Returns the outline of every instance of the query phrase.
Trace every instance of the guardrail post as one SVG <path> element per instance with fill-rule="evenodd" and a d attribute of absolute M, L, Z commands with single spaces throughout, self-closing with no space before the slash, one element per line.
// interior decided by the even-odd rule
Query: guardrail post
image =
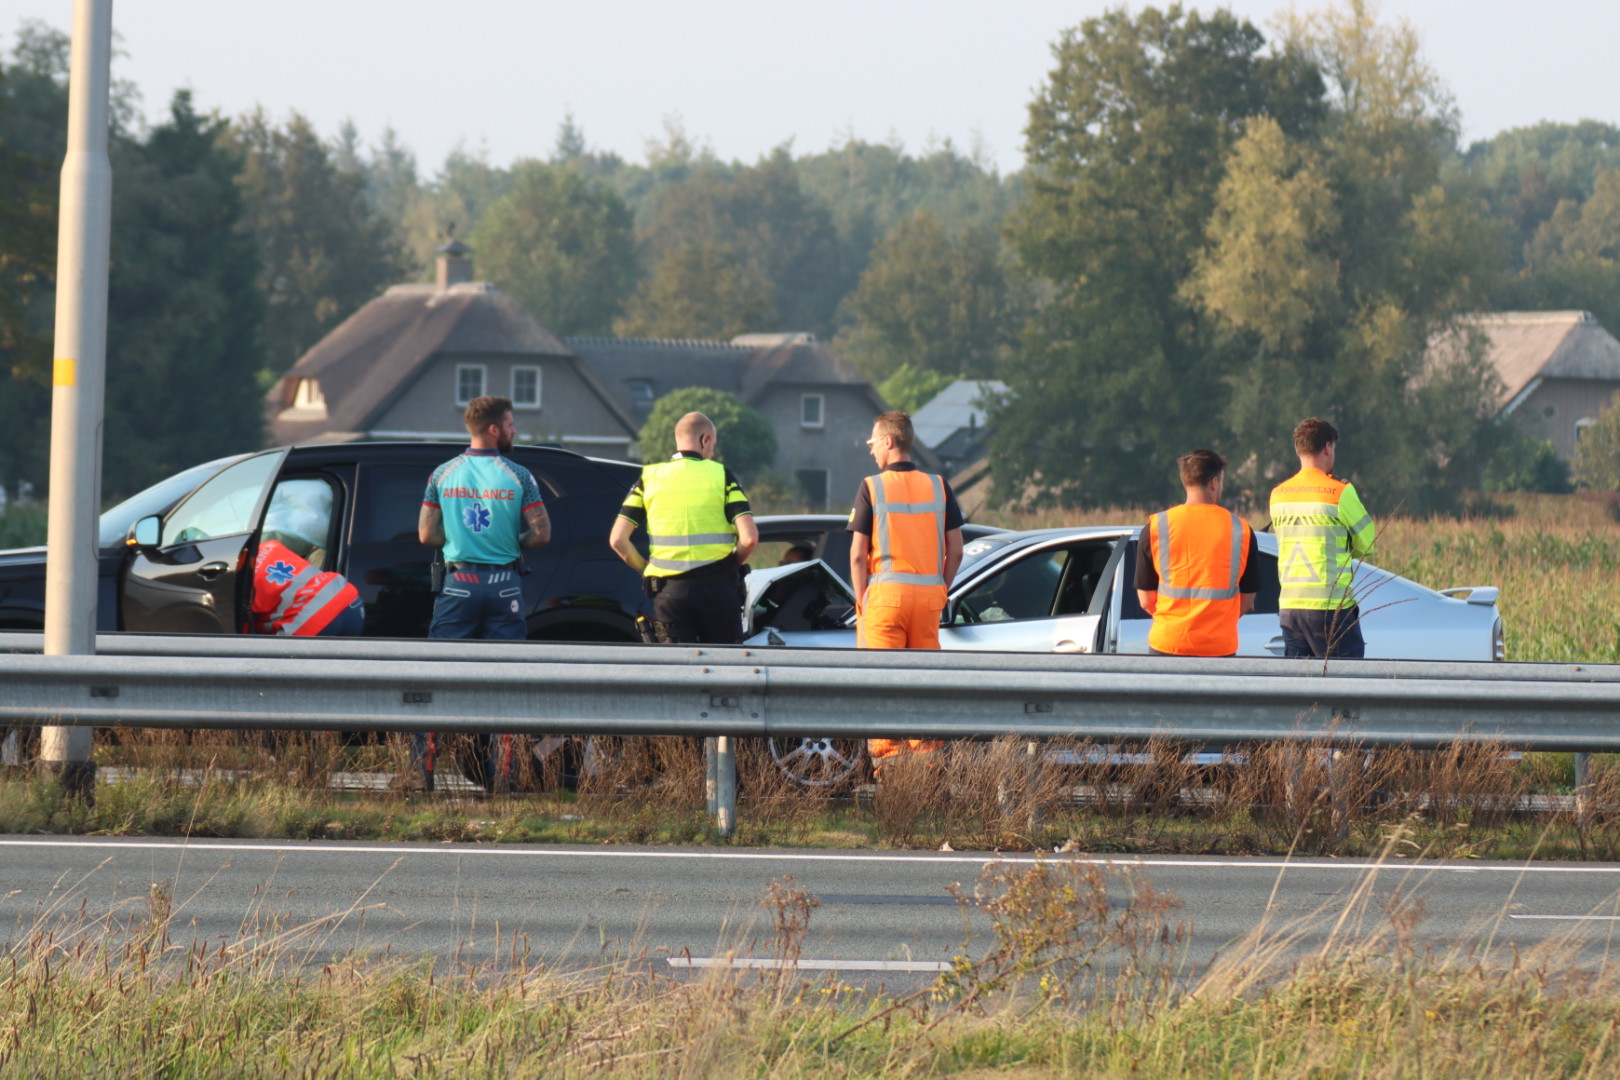
<path fill-rule="evenodd" d="M 1574 754 L 1575 804 L 1577 823 L 1582 827 L 1586 825 L 1590 811 L 1592 790 L 1591 786 L 1590 753 L 1578 752 Z"/>
<path fill-rule="evenodd" d="M 1354 750 L 1333 749 L 1328 752 L 1328 780 L 1330 815 L 1335 834 L 1341 842 L 1348 839 L 1353 808 L 1351 802 L 1356 786 L 1353 782 L 1361 760 L 1360 753 Z"/>
<path fill-rule="evenodd" d="M 703 739 L 703 748 L 705 775 L 706 813 L 712 817 L 717 814 L 718 804 L 718 780 L 715 737 L 706 735 Z"/>
<path fill-rule="evenodd" d="M 735 738 L 731 736 L 719 736 L 710 739 L 716 749 L 713 756 L 716 779 L 715 787 L 715 820 L 720 837 L 730 838 L 735 830 L 737 797 L 737 774 L 735 752 Z"/>
<path fill-rule="evenodd" d="M 1026 745 L 1026 780 L 1025 791 L 1028 819 L 1028 828 L 1031 838 L 1040 829 L 1042 822 L 1040 796 L 1045 754 L 1043 752 L 1041 743 L 1031 739 Z"/>

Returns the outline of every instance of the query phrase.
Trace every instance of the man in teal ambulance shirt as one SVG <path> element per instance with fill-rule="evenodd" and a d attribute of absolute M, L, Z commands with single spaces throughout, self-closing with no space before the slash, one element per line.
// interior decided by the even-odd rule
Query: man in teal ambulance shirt
<path fill-rule="evenodd" d="M 522 640 L 526 637 L 519 566 L 520 548 L 535 548 L 550 541 L 551 526 L 537 482 L 527 469 L 506 457 L 515 435 L 510 400 L 502 397 L 478 397 L 468 404 L 464 418 L 472 443 L 467 451 L 435 469 L 429 480 L 419 518 L 419 538 L 425 545 L 443 548 L 446 570 L 444 586 L 437 598 L 428 636 L 435 638 Z"/>
<path fill-rule="evenodd" d="M 429 630 L 430 638 L 523 640 L 526 636 L 520 559 L 521 549 L 540 547 L 551 539 L 551 524 L 537 483 L 530 471 L 506 457 L 515 435 L 510 399 L 483 395 L 469 402 L 463 418 L 471 439 L 468 450 L 435 469 L 428 482 L 419 517 L 419 538 L 424 545 L 443 548 L 445 575 Z M 512 779 L 515 740 L 509 735 L 490 736 L 484 786 L 492 792 Z M 433 733 L 418 733 L 413 739 L 413 756 L 431 790 L 438 742 Z"/>

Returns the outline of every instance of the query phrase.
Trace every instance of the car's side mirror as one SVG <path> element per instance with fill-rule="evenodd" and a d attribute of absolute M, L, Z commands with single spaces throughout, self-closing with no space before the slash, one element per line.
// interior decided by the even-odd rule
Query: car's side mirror
<path fill-rule="evenodd" d="M 126 543 L 129 547 L 140 549 L 149 549 L 158 547 L 161 534 L 161 520 L 156 514 L 139 520 L 131 528 Z"/>

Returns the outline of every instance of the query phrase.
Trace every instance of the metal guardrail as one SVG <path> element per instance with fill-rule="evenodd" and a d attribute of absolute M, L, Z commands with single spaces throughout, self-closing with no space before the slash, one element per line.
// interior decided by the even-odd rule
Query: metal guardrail
<path fill-rule="evenodd" d="M 840 653 L 850 663 L 804 666 L 795 650 L 710 650 L 681 663 L 649 664 L 651 649 L 636 649 L 634 662 L 588 664 L 536 659 L 529 662 L 372 660 L 159 656 L 43 656 L 22 654 L 0 657 L 0 723 L 123 727 L 320 730 L 469 731 L 674 735 L 984 738 L 1002 735 L 1117 740 L 1163 737 L 1215 745 L 1337 737 L 1371 746 L 1433 747 L 1463 741 L 1501 741 L 1524 749 L 1620 752 L 1620 682 L 1302 675 L 1291 664 L 1271 675 L 1164 671 L 1162 659 L 1114 657 L 1106 670 L 1093 670 L 1088 658 L 1025 656 L 1044 663 L 1006 669 L 999 654 L 955 653 L 956 667 L 918 670 L 913 653 Z"/>
<path fill-rule="evenodd" d="M 96 656 L 0 655 L 0 724 L 122 727 L 390 731 L 478 731 L 719 737 L 722 773 L 717 781 L 723 831 L 735 820 L 730 743 L 738 736 L 984 738 L 1005 735 L 1120 741 L 1162 738 L 1222 747 L 1261 741 L 1334 741 L 1425 748 L 1463 742 L 1503 742 L 1522 749 L 1620 752 L 1620 666 L 1471 664 L 1374 661 L 1200 660 L 1155 657 L 399 641 L 101 636 Z M 0 635 L 0 649 L 37 647 L 38 635 Z"/>
<path fill-rule="evenodd" d="M 174 656 L 267 659 L 394 661 L 548 662 L 664 667 L 746 660 L 778 667 L 847 668 L 917 671 L 980 669 L 1043 672 L 1058 670 L 1143 674 L 1279 676 L 1527 682 L 1620 682 L 1620 664 L 1591 664 L 1360 660 L 1289 660 L 1267 657 L 1199 658 L 1102 654 L 1071 654 L 945 651 L 890 651 L 820 648 L 781 648 L 582 643 L 469 641 L 373 638 L 294 638 L 218 635 L 210 636 L 113 632 L 97 635 L 96 654 L 106 656 Z M 43 637 L 40 633 L 0 631 L 0 653 L 41 653 Z"/>

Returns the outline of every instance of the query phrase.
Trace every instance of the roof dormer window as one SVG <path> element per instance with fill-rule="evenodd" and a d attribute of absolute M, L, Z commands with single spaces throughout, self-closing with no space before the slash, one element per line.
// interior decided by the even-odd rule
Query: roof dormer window
<path fill-rule="evenodd" d="M 278 419 L 285 420 L 327 420 L 328 416 L 325 398 L 317 379 L 307 377 L 298 377 L 294 389 L 292 404 L 279 414 Z"/>
<path fill-rule="evenodd" d="M 318 380 L 306 377 L 299 380 L 293 406 L 296 409 L 318 409 L 324 412 L 325 408 L 325 399 Z"/>

